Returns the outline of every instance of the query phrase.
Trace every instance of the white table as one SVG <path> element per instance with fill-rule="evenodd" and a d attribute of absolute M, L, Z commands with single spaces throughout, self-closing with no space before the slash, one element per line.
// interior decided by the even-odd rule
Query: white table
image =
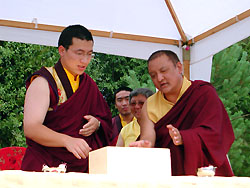
<path fill-rule="evenodd" d="M 113 175 L 96 174 L 76 173 L 67 173 L 63 174 L 53 173 L 31 172 L 27 172 L 15 170 L 7 170 L 5 171 L 0 171 L 0 188 L 67 188 L 81 188 L 94 188 L 98 187 L 103 188 L 114 188 L 118 187 L 127 188 L 134 188 L 132 187 L 141 188 L 180 188 L 178 187 L 188 188 L 246 188 L 250 187 L 250 177 L 207 177 L 185 176 L 179 176 L 159 177 L 161 178 L 153 177 L 137 177 L 133 176 L 121 177 Z"/>

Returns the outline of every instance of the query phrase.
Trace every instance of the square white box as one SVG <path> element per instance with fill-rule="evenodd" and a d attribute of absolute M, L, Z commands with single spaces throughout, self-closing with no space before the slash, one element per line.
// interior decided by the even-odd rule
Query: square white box
<path fill-rule="evenodd" d="M 127 147 L 117 147 L 109 146 L 90 152 L 89 155 L 89 174 L 102 174 L 128 176 L 140 175 L 141 176 L 171 176 L 171 167 L 170 150 L 166 148 L 149 148 Z"/>

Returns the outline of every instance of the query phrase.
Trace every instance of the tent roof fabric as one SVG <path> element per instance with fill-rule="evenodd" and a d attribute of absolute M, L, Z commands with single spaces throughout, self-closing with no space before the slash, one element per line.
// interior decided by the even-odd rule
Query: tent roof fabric
<path fill-rule="evenodd" d="M 249 0 L 211 0 L 207 1 L 203 0 L 112 0 L 93 0 L 89 1 L 85 0 L 62 0 L 58 1 L 44 0 L 39 0 L 35 1 L 29 0 L 9 0 L 1 2 L 0 11 L 0 40 L 5 40 L 46 45 L 57 46 L 57 40 L 61 30 L 68 25 L 77 24 L 81 24 L 91 30 L 95 38 L 95 51 L 112 54 L 146 59 L 152 52 L 158 49 L 170 49 L 176 52 L 180 56 L 182 56 L 181 45 L 188 40 L 189 44 L 206 41 L 207 38 L 212 39 L 215 34 L 231 28 L 231 26 L 239 22 L 250 27 L 250 4 Z M 231 36 L 239 41 L 249 36 L 250 31 L 246 30 L 241 36 Z M 223 49 L 226 45 L 221 44 L 219 50 Z M 202 57 L 203 59 L 208 57 Z"/>
<path fill-rule="evenodd" d="M 24 0 L 10 0 L 1 2 L 0 13 L 1 20 L 9 20 L 29 23 L 36 22 L 39 24 L 52 25 L 65 27 L 69 25 L 79 23 L 87 27 L 88 29 L 93 30 L 127 34 L 145 36 L 168 39 L 181 40 L 181 38 L 174 21 L 165 2 L 170 2 L 173 7 L 183 29 L 189 40 L 197 36 L 250 9 L 250 4 L 249 0 L 212 0 L 208 1 L 192 0 L 187 1 L 185 0 L 166 1 L 162 0 L 111 0 L 93 0 L 89 1 L 79 0 L 62 0 L 58 1 L 42 0 L 38 1 Z"/>

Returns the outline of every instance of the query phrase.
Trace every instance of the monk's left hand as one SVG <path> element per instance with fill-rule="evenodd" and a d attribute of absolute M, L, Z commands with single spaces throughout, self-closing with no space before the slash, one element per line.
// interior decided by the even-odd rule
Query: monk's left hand
<path fill-rule="evenodd" d="M 89 115 L 85 115 L 84 118 L 89 122 L 87 123 L 84 125 L 83 125 L 82 129 L 79 130 L 79 134 L 83 135 L 84 136 L 89 136 L 98 129 L 100 124 L 99 120 L 94 117 L 95 116 Z"/>
<path fill-rule="evenodd" d="M 182 137 L 178 129 L 173 126 L 170 124 L 166 126 L 169 130 L 169 133 L 172 139 L 174 144 L 177 145 L 181 145 L 183 144 Z"/>

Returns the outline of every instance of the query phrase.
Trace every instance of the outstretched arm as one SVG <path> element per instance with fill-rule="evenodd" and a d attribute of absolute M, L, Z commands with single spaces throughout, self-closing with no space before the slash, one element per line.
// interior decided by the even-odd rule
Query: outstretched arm
<path fill-rule="evenodd" d="M 139 123 L 140 125 L 140 141 L 134 142 L 129 145 L 131 147 L 154 147 L 156 136 L 155 130 L 154 128 L 154 124 L 149 118 L 147 112 L 147 101 L 143 104 L 141 115 L 141 119 Z"/>
<path fill-rule="evenodd" d="M 68 135 L 56 132 L 43 125 L 44 120 L 50 103 L 50 96 L 49 87 L 48 83 L 46 79 L 42 77 L 37 77 L 31 84 L 28 89 L 26 93 L 24 108 L 24 132 L 25 136 L 42 145 L 50 147 L 66 147 L 68 151 L 73 153 L 78 159 L 87 157 L 89 152 L 92 149 L 88 145 L 83 139 L 70 137 Z"/>

